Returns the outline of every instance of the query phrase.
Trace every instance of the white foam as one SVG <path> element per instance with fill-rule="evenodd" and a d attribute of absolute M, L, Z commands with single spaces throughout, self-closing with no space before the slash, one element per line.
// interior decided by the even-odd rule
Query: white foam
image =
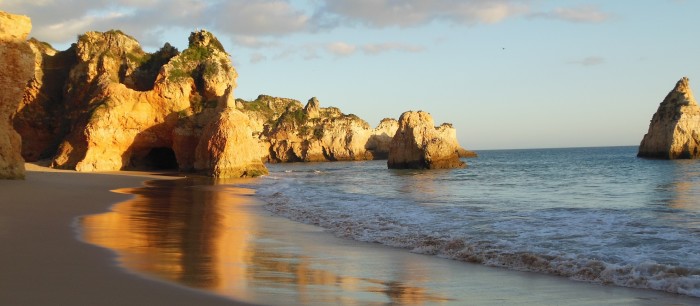
<path fill-rule="evenodd" d="M 340 237 L 404 248 L 414 252 L 511 269 L 559 275 L 576 280 L 629 287 L 651 289 L 700 297 L 700 237 L 695 220 L 700 216 L 692 211 L 670 209 L 665 204 L 649 210 L 650 204 L 640 205 L 629 204 L 643 187 L 635 185 L 616 190 L 601 189 L 604 183 L 582 184 L 575 197 L 568 194 L 570 182 L 555 182 L 546 186 L 537 186 L 537 181 L 530 183 L 533 190 L 527 191 L 499 177 L 489 178 L 495 183 L 470 186 L 472 176 L 457 172 L 448 177 L 420 172 L 396 172 L 378 171 L 371 167 L 358 170 L 335 168 L 310 169 L 297 166 L 292 173 L 280 172 L 274 182 L 260 186 L 258 194 L 267 202 L 266 209 L 297 221 L 322 227 Z M 588 196 L 598 203 L 587 203 Z M 508 188 L 520 188 L 516 193 Z M 449 183 L 452 189 L 443 190 Z M 605 193 L 596 199 L 596 193 Z M 478 187 L 484 190 L 476 194 Z"/>

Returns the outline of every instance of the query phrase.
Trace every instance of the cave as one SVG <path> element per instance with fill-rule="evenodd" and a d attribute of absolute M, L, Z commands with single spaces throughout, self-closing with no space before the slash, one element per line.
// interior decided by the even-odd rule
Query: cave
<path fill-rule="evenodd" d="M 154 170 L 178 170 L 178 165 L 176 157 L 174 152 L 171 148 L 165 147 L 157 147 L 151 149 L 144 157 L 139 160 L 132 160 L 132 165 L 137 168 L 143 169 Z"/>

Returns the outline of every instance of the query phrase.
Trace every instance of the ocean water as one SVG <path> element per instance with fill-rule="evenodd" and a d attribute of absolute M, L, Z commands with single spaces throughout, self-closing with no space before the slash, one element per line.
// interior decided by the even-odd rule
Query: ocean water
<path fill-rule="evenodd" d="M 479 151 L 479 158 L 467 160 L 469 168 L 452 170 L 388 170 L 385 161 L 279 164 L 268 165 L 271 173 L 253 186 L 269 211 L 296 221 L 319 226 L 339 237 L 403 248 L 407 251 L 516 270 L 540 272 L 582 281 L 629 287 L 650 289 L 700 297 L 700 161 L 636 159 L 636 147 L 591 148 Z"/>

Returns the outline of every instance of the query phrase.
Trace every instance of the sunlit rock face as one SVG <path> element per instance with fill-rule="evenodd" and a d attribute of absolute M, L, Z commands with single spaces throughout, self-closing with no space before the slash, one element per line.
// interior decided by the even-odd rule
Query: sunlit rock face
<path fill-rule="evenodd" d="M 190 34 L 188 48 L 181 52 L 167 43 L 156 53 L 145 53 L 135 39 L 117 30 L 105 32 L 89 32 L 78 37 L 78 42 L 66 51 L 58 52 L 43 42 L 32 41 L 32 62 L 38 66 L 29 85 L 25 89 L 25 97 L 14 125 L 28 141 L 22 152 L 29 160 L 52 157 L 52 167 L 88 171 L 102 171 L 150 168 L 171 168 L 186 171 L 197 170 L 214 176 L 239 174 L 246 175 L 266 173 L 261 162 L 237 164 L 243 155 L 246 159 L 261 160 L 262 156 L 250 157 L 247 148 L 253 140 L 253 135 L 214 133 L 222 128 L 212 127 L 213 122 L 226 124 L 238 131 L 248 131 L 250 122 L 241 112 L 234 112 L 233 90 L 236 86 L 237 74 L 221 44 L 211 33 L 203 30 Z M 224 164 L 237 171 L 215 170 Z M 198 146 L 202 143 L 215 142 L 224 146 Z M 234 127 L 225 115 L 237 119 Z M 206 160 L 198 161 L 197 156 L 207 156 Z M 212 150 L 205 155 L 201 150 Z M 220 139 L 228 136 L 236 136 L 230 139 Z M 218 139 L 203 139 L 214 136 Z"/>
<path fill-rule="evenodd" d="M 388 152 L 388 144 L 396 131 L 398 124 L 396 120 L 390 119 L 383 120 L 377 128 L 371 128 L 367 122 L 352 114 L 344 114 L 340 109 L 333 107 L 321 107 L 318 99 L 314 97 L 309 100 L 304 107 L 299 101 L 262 95 L 253 101 L 237 100 L 237 107 L 249 116 L 254 122 L 253 126 L 257 129 L 253 133 L 259 137 L 259 146 L 269 162 L 310 162 L 366 160 L 387 158 Z"/>
<path fill-rule="evenodd" d="M 661 103 L 656 113 L 652 117 L 648 131 L 641 142 L 638 153 L 639 157 L 667 159 L 688 159 L 700 157 L 700 108 L 694 98 L 687 77 L 680 79 Z"/>
<path fill-rule="evenodd" d="M 195 169 L 214 177 L 222 178 L 253 177 L 268 174 L 267 168 L 263 165 L 257 140 L 253 138 L 252 124 L 247 116 L 233 107 L 225 106 L 203 129 L 195 153 Z"/>
<path fill-rule="evenodd" d="M 390 144 L 387 166 L 391 169 L 435 169 L 463 168 L 467 165 L 459 159 L 460 147 L 456 139 L 456 132 L 451 124 L 444 124 L 436 128 L 432 117 L 429 113 L 421 111 L 409 111 L 402 114 L 399 119 L 397 131 Z"/>
<path fill-rule="evenodd" d="M 75 66 L 77 59 L 74 46 L 65 51 L 57 51 L 51 46 L 33 38 L 28 41 L 33 53 L 34 68 L 32 77 L 24 91 L 23 97 L 13 121 L 14 128 L 22 136 L 22 156 L 26 161 L 30 162 L 53 157 L 58 146 L 70 128 L 70 121 L 66 116 L 63 97 L 65 84 L 71 68 Z"/>
<path fill-rule="evenodd" d="M 21 139 L 19 135 L 14 129 L 11 122 L 22 99 L 23 89 L 31 78 L 34 68 L 34 57 L 29 44 L 26 40 L 31 28 L 31 21 L 27 16 L 13 15 L 0 11 L 0 68 L 0 115 L 0 179 L 23 179 L 25 174 L 24 163 L 21 154 Z"/>

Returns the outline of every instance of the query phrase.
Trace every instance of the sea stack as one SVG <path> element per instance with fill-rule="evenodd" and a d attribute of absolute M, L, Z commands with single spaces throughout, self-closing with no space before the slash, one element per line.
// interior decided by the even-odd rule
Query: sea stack
<path fill-rule="evenodd" d="M 438 169 L 463 168 L 467 165 L 459 159 L 460 147 L 457 142 L 455 129 L 449 124 L 444 124 L 436 128 L 432 117 L 429 113 L 421 111 L 409 111 L 403 113 L 399 119 L 399 127 L 390 144 L 387 166 L 391 169 Z"/>
<path fill-rule="evenodd" d="M 14 129 L 11 121 L 22 99 L 24 87 L 31 78 L 34 70 L 34 55 L 26 39 L 32 28 L 30 18 L 26 16 L 8 14 L 0 11 L 0 68 L 0 115 L 0 179 L 23 179 L 25 174 L 24 161 L 21 155 L 21 137 Z"/>
<path fill-rule="evenodd" d="M 648 132 L 644 136 L 639 148 L 638 157 L 665 159 L 691 159 L 700 157 L 700 108 L 694 98 L 687 77 L 683 77 L 661 102 L 657 111 L 652 117 Z"/>

